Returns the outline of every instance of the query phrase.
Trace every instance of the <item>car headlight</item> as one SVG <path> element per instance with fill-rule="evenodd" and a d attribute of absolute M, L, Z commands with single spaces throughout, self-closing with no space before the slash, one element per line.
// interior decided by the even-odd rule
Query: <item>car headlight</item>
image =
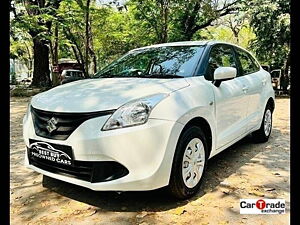
<path fill-rule="evenodd" d="M 114 112 L 111 117 L 107 120 L 102 129 L 103 131 L 121 128 L 139 125 L 146 123 L 152 110 L 155 106 L 156 105 L 168 95 L 166 94 L 157 94 L 153 95 L 138 99 L 131 101 L 123 105 Z"/>

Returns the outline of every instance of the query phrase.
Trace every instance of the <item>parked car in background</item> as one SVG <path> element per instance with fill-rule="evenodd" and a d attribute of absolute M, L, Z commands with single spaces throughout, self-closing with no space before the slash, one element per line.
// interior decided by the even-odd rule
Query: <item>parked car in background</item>
<path fill-rule="evenodd" d="M 56 85 L 61 84 L 62 80 L 62 78 L 61 76 L 63 71 L 66 70 L 82 70 L 82 65 L 77 62 L 76 60 L 72 59 L 64 58 L 62 58 L 58 60 L 58 64 L 52 66 L 52 73 L 51 78 L 52 82 Z"/>
<path fill-rule="evenodd" d="M 281 85 L 280 83 L 281 79 L 282 73 L 281 69 L 274 69 L 276 70 L 272 70 L 270 74 L 271 74 L 272 80 L 272 85 L 274 89 L 279 89 Z"/>
<path fill-rule="evenodd" d="M 58 60 L 58 64 L 53 66 L 53 72 L 58 72 L 56 73 L 62 74 L 62 71 L 65 70 L 70 69 L 77 70 L 81 70 L 81 66 L 76 60 L 63 58 Z"/>
<path fill-rule="evenodd" d="M 84 77 L 84 73 L 81 70 L 67 69 L 65 70 L 63 70 L 61 76 L 60 75 L 60 80 L 61 84 L 63 84 L 78 80 L 86 78 Z"/>
<path fill-rule="evenodd" d="M 30 85 L 32 81 L 32 77 L 28 77 L 23 79 L 19 82 L 22 84 L 26 86 L 30 86 Z"/>
<path fill-rule="evenodd" d="M 248 51 L 236 45 L 217 41 L 190 41 L 159 44 L 132 50 L 95 74 L 94 78 L 59 86 L 34 96 L 29 104 L 27 112 L 23 120 L 23 137 L 26 145 L 25 164 L 30 168 L 47 176 L 95 190 L 116 191 L 141 191 L 157 189 L 166 186 L 170 193 L 180 199 L 188 198 L 198 193 L 209 159 L 251 133 L 255 142 L 267 142 L 272 131 L 272 116 L 275 106 L 275 98 L 270 75 Z"/>

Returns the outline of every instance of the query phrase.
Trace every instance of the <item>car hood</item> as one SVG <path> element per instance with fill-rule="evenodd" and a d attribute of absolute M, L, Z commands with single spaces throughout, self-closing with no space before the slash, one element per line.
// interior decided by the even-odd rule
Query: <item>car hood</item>
<path fill-rule="evenodd" d="M 138 78 L 104 78 L 100 79 L 93 79 L 81 80 L 59 86 L 37 95 L 32 98 L 31 105 L 35 108 L 47 111 L 58 112 L 90 112 L 116 109 L 127 102 L 139 98 L 158 93 L 164 93 L 168 94 L 179 89 L 189 86 L 185 79 L 160 79 Z"/>

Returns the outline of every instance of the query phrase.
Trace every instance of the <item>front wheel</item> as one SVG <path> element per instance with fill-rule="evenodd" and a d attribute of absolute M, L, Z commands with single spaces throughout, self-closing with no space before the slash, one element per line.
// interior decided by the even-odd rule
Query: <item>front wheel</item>
<path fill-rule="evenodd" d="M 267 105 L 265 110 L 263 118 L 260 129 L 252 133 L 252 135 L 254 142 L 259 143 L 267 142 L 270 136 L 272 128 L 272 110 L 270 106 L 271 105 Z"/>
<path fill-rule="evenodd" d="M 179 199 L 185 199 L 190 197 L 196 194 L 200 187 L 204 173 L 206 168 L 208 156 L 208 151 L 207 142 L 205 136 L 202 131 L 199 127 L 193 126 L 184 131 L 184 133 L 180 137 L 176 149 L 173 162 L 171 175 L 169 185 L 168 187 L 171 194 Z"/>

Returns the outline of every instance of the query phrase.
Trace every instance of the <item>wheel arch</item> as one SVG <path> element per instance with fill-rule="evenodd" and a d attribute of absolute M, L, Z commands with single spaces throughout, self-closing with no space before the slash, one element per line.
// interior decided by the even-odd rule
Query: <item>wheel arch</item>
<path fill-rule="evenodd" d="M 184 127 L 181 132 L 178 141 L 182 135 L 188 128 L 192 126 L 196 126 L 202 129 L 203 132 L 206 138 L 208 147 L 209 154 L 208 155 L 208 159 L 210 155 L 212 150 L 212 130 L 210 125 L 206 119 L 202 117 L 194 117 L 188 121 Z"/>
<path fill-rule="evenodd" d="M 266 106 L 270 105 L 269 106 L 271 107 L 272 112 L 272 114 L 275 108 L 275 102 L 273 98 L 271 97 L 270 97 L 267 102 Z"/>

